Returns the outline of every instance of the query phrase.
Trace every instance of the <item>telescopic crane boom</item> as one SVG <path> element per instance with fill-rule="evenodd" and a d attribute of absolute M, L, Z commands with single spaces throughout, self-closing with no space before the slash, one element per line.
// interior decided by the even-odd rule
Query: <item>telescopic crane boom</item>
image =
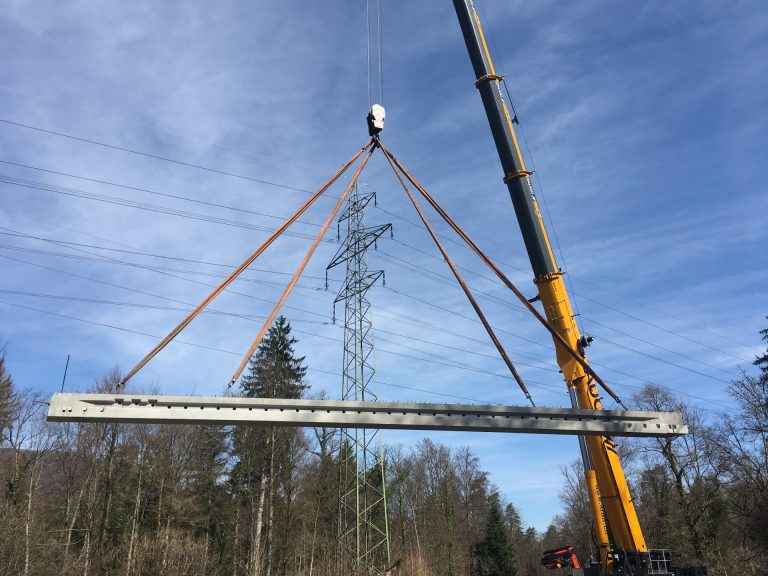
<path fill-rule="evenodd" d="M 453 0 L 476 78 L 475 84 L 480 93 L 502 166 L 504 175 L 534 274 L 534 281 L 548 321 L 573 349 L 584 350 L 563 279 L 563 273 L 557 265 L 530 181 L 531 173 L 526 167 L 515 132 L 512 118 L 502 95 L 500 83 L 502 79 L 495 71 L 479 19 L 472 0 Z M 648 556 L 648 550 L 623 470 L 612 439 L 607 436 L 580 438 L 586 480 L 594 522 L 594 537 L 599 548 L 602 571 L 612 573 L 620 570 L 611 552 L 611 547 L 622 550 L 627 557 L 631 556 L 632 564 L 644 565 Z M 582 366 L 564 348 L 559 342 L 555 341 L 557 361 L 564 377 L 574 408 L 603 409 L 595 383 Z"/>

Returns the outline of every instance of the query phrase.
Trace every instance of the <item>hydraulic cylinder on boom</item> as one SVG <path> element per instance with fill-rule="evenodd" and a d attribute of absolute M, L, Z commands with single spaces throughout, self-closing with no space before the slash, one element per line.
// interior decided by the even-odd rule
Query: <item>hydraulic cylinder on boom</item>
<path fill-rule="evenodd" d="M 563 273 L 556 262 L 531 183 L 531 172 L 527 169 L 515 132 L 514 123 L 503 97 L 500 84 L 503 79 L 495 71 L 479 19 L 472 0 L 453 0 L 476 78 L 475 84 L 480 93 L 504 173 L 503 179 L 508 189 L 534 275 L 534 281 L 548 321 L 573 349 L 584 354 L 582 342 L 563 279 Z M 594 520 L 594 536 L 599 549 L 601 571 L 611 573 L 624 571 L 611 552 L 612 548 L 623 551 L 622 566 L 631 556 L 631 564 L 641 567 L 647 563 L 648 550 L 614 442 L 609 436 L 579 438 L 585 471 L 585 478 Z M 585 370 L 559 342 L 555 341 L 556 356 L 574 408 L 602 409 L 602 404 L 594 381 Z"/>

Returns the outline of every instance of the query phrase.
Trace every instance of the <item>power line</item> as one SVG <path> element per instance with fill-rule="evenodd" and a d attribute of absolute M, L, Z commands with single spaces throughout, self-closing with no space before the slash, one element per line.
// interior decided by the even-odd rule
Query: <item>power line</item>
<path fill-rule="evenodd" d="M 608 343 L 636 353 L 641 355 L 689 372 L 715 380 L 727 383 L 727 381 L 690 368 L 647 353 L 636 349 L 621 345 L 608 339 L 603 339 Z M 187 281 L 200 284 L 211 287 L 212 285 L 174 274 L 143 265 L 110 258 L 106 258 L 96 254 L 97 257 L 104 258 L 108 261 L 112 261 L 148 270 Z M 463 315 L 437 305 L 430 301 L 411 296 L 414 299 L 423 303 L 440 309 L 444 311 L 464 318 L 468 320 L 474 320 Z M 547 346 L 509 331 L 499 329 L 497 330 L 516 338 L 547 348 Z M 248 297 L 260 301 L 269 302 L 267 300 L 242 293 L 229 290 L 230 292 Z M 395 259 L 413 271 L 418 273 L 421 270 L 396 258 Z M 286 307 L 307 313 L 322 316 L 322 315 L 315 312 L 300 309 L 294 306 L 286 306 Z M 69 248 L 93 255 L 95 255 L 88 251 L 68 246 Z M 32 238 L 40 240 L 39 238 L 21 233 L 23 235 Z M 46 240 L 57 245 L 57 241 Z M 441 276 L 433 273 L 434 276 L 439 278 Z M 9 231 L 10 229 L 0 227 Z M 443 282 L 447 284 L 450 282 Z"/>
<path fill-rule="evenodd" d="M 75 189 L 46 184 L 46 183 L 10 177 L 0 174 L 0 183 L 10 184 L 14 186 L 50 192 L 105 203 L 133 208 L 145 211 L 184 218 L 193 220 L 270 233 L 275 230 L 271 227 L 240 221 L 221 218 L 203 214 L 186 211 L 104 195 L 87 192 Z M 292 231 L 285 231 L 284 235 L 305 239 L 314 239 L 313 235 Z M 330 239 L 325 242 L 334 242 Z"/>
<path fill-rule="evenodd" d="M 741 361 L 750 362 L 751 364 L 752 361 L 729 353 L 721 348 L 714 347 L 694 339 L 688 337 L 684 335 L 665 328 L 655 323 L 643 319 L 629 313 L 587 297 L 582 295 L 582 298 L 600 306 L 625 316 L 642 323 L 651 326 L 668 334 L 673 335 L 691 342 L 705 347 L 709 349 Z"/>
<path fill-rule="evenodd" d="M 66 319 L 135 334 L 157 339 L 162 339 L 162 337 L 144 332 L 134 330 L 119 326 L 89 320 L 59 313 L 0 300 L 1 304 L 46 314 Z M 499 404 L 467 397 L 438 392 L 421 388 L 392 384 L 379 380 L 378 383 L 382 385 L 397 388 L 420 392 L 443 397 L 447 397 L 465 400 L 482 404 Z M 174 339 L 175 343 L 227 354 L 239 357 L 242 353 L 202 345 L 178 339 Z M 309 371 L 340 377 L 339 373 L 316 369 L 309 367 Z"/>
<path fill-rule="evenodd" d="M 451 362 L 446 359 L 440 360 L 432 360 L 381 348 L 381 352 L 405 358 L 481 374 L 512 381 L 511 376 Z M 28 310 L 44 313 L 63 318 L 114 329 L 130 333 L 161 339 L 161 337 L 143 332 L 111 324 L 89 320 L 82 318 L 0 300 L 0 303 Z M 209 350 L 231 354 L 240 357 L 240 353 L 230 351 L 175 339 L 174 342 Z M 297 329 L 297 333 L 337 342 L 341 340 L 332 337 Z M 719 404 L 726 408 L 731 409 L 718 400 L 698 396 L 684 392 L 677 392 L 683 395 L 713 403 Z M 560 386 L 545 383 L 533 380 L 526 380 L 532 384 L 541 387 L 560 390 Z M 35 296 L 52 297 L 58 299 L 70 299 L 66 297 L 34 294 Z M 231 314 L 223 313 L 248 320 L 253 319 L 240 314 Z M 637 390 L 639 388 L 625 383 L 625 387 Z M 133 306 L 133 304 L 125 303 L 113 303 L 118 305 Z M 0 290 L 0 293 L 13 293 L 14 291 Z M 411 389 L 434 393 L 430 391 L 413 388 Z M 304 319 L 298 322 L 306 322 Z"/>
<path fill-rule="evenodd" d="M 63 172 L 5 160 L 0 160 L 0 163 L 37 171 L 105 185 L 133 191 L 137 191 L 168 198 L 190 202 L 212 207 L 215 207 L 258 216 L 285 221 L 288 216 L 281 216 L 275 215 L 235 206 L 202 200 L 185 196 L 162 192 L 142 187 L 137 187 L 89 177 Z M 316 223 L 297 219 L 297 223 L 320 228 L 321 225 Z"/>
<path fill-rule="evenodd" d="M 1 248 L 26 251 L 48 255 L 86 260 L 91 261 L 132 266 L 140 266 L 145 269 L 154 271 L 157 270 L 163 270 L 156 267 L 141 265 L 137 265 L 133 263 L 120 260 L 105 258 L 99 255 L 95 255 L 92 257 L 83 256 L 78 254 L 66 254 L 58 252 L 46 251 L 28 248 L 8 246 L 0 245 Z M 386 288 L 392 292 L 425 304 L 430 304 L 443 311 L 473 322 L 478 322 L 475 318 L 463 315 L 449 309 L 435 305 L 427 301 L 400 291 L 390 288 Z M 70 243 L 19 233 L 15 233 L 15 235 L 32 239 L 44 241 L 56 244 L 74 244 L 81 246 L 80 244 Z M 170 271 L 174 272 L 200 274 L 198 272 L 192 272 L 183 270 L 169 269 Z M 263 281 L 247 278 L 242 280 L 261 283 L 267 283 L 267 281 Z M 71 274 L 60 270 L 47 267 L 44 268 L 54 271 Z M 489 343 L 473 339 L 469 340 L 485 345 Z M 4 256 L 19 262 L 32 264 L 28 262 Z M 445 332 L 446 330 L 432 325 L 433 329 L 439 329 Z M 306 289 L 315 290 L 317 289 L 307 286 L 302 286 Z M 453 333 L 458 336 L 467 339 L 467 336 Z M 109 285 L 124 288 L 126 287 L 107 283 Z M 86 279 L 91 278 L 78 275 L 76 276 Z M 395 314 L 403 318 L 402 315 L 392 312 L 389 313 Z M 532 343 L 539 343 L 522 338 Z M 427 324 L 422 321 L 418 324 Z M 301 309 L 293 307 L 301 312 Z M 190 259 L 180 259 L 187 261 Z M 546 346 L 539 344 L 541 346 L 547 348 Z M 227 265 L 215 264 L 221 266 Z M 510 332 L 509 335 L 515 335 Z M 319 279 L 319 277 L 312 277 Z M 315 313 L 307 311 L 309 313 Z"/>
<path fill-rule="evenodd" d="M 38 264 L 32 263 L 22 260 L 2 255 L 0 257 L 68 275 L 77 277 L 103 284 L 177 303 L 187 306 L 192 305 L 182 301 L 132 288 L 107 282 L 81 275 Z M 439 362 L 395 352 L 393 351 L 386 352 L 399 356 L 433 363 L 461 369 L 467 369 L 465 366 L 449 362 Z M 471 371 L 499 377 L 511 381 L 511 379 L 508 375 L 495 373 L 478 369 L 469 369 Z M 684 392 L 679 393 L 683 395 L 709 402 L 718 403 L 718 401 L 712 399 L 704 398 Z M 648 381 L 617 370 L 609 369 L 612 371 L 643 381 Z M 540 386 L 553 387 L 553 385 L 548 385 L 540 382 L 530 381 Z M 337 340 L 330 337 L 308 333 L 311 335 L 332 340 Z M 625 383 L 624 386 L 631 389 L 638 389 L 637 387 Z M 296 308 L 298 311 L 307 312 L 311 314 L 315 313 Z M 232 314 L 237 317 L 244 317 L 244 315 L 238 314 Z M 536 367 L 536 369 L 542 370 L 545 368 Z"/>
<path fill-rule="evenodd" d="M 27 187 L 112 203 L 150 211 L 226 225 L 266 231 L 272 231 L 266 227 L 235 221 L 215 218 L 202 215 L 124 200 L 120 200 L 100 195 L 38 183 L 43 185 L 25 184 L 23 179 L 9 179 L 2 175 L 0 180 L 14 185 Z M 394 261 L 414 273 L 428 277 L 445 285 L 453 285 L 450 279 L 440 274 L 417 267 L 385 252 L 380 252 L 384 257 Z M 624 347 L 627 349 L 670 365 L 687 370 L 700 375 L 717 380 L 724 381 L 670 361 L 662 359 L 656 356 L 641 352 L 633 348 Z M 591 301 L 640 321 L 657 327 L 671 334 L 676 334 L 647 321 L 591 299 L 585 298 Z M 497 300 L 520 311 L 519 306 L 506 301 L 482 291 L 477 292 Z M 286 234 L 303 238 L 312 238 L 312 236 L 295 232 L 286 232 Z M 518 335 L 510 332 L 506 332 L 514 337 L 533 342 Z M 699 361 L 694 359 L 693 361 L 721 370 L 720 368 Z M 416 248 L 422 253 L 439 260 L 434 256 Z M 690 359 L 692 358 L 675 352 L 671 353 Z M 153 267 L 155 272 L 168 274 Z M 644 342 L 648 342 L 633 336 L 628 336 Z M 129 263 L 133 266 L 144 267 L 137 264 Z M 720 350 L 710 346 L 704 345 L 714 350 Z M 656 346 L 669 352 L 671 350 Z M 680 335 L 688 340 L 695 341 L 684 336 Z"/>
<path fill-rule="evenodd" d="M 119 260 L 103 257 L 104 260 L 134 266 L 170 276 L 191 282 L 209 286 L 208 284 L 173 274 L 166 273 L 149 267 Z M 309 314 L 323 317 L 323 315 L 313 311 L 307 310 L 294 306 L 286 306 L 284 307 L 288 308 Z M 255 297 L 244 293 L 236 292 L 230 290 L 231 293 L 242 295 L 256 300 L 271 303 L 270 300 Z M 93 254 L 88 251 L 72 247 L 68 247 L 71 249 L 80 251 L 89 254 Z M 455 367 L 464 369 L 463 366 L 455 364 L 450 364 Z M 487 372 L 482 372 L 485 373 L 500 376 L 498 374 Z M 399 354 L 405 357 L 414 358 L 410 356 Z M 49 242 L 57 244 L 55 241 L 47 240 Z M 28 235 L 34 239 L 41 239 Z M 0 227 L 3 229 L 8 229 Z"/>
<path fill-rule="evenodd" d="M 307 193 L 312 193 L 309 190 L 250 177 L 169 158 L 144 152 L 112 145 L 97 141 L 83 138 L 5 119 L 0 119 L 4 123 L 62 137 L 143 156 L 208 171 L 219 174 L 243 179 L 291 190 Z M 647 324 L 665 332 L 706 347 L 744 362 L 751 362 L 751 360 L 736 356 L 727 352 L 721 348 L 714 347 L 651 322 L 639 320 Z M 633 317 L 629 314 L 602 304 L 574 291 L 571 284 L 571 290 L 574 295 L 591 301 L 628 316 Z M 480 234 L 476 234 L 476 236 L 497 245 L 502 246 L 501 244 Z M 414 225 L 418 225 L 410 221 Z"/>
<path fill-rule="evenodd" d="M 37 99 L 54 104 L 66 106 L 86 112 L 89 114 L 98 114 L 106 117 L 110 116 L 140 127 L 168 134 L 182 139 L 203 142 L 209 146 L 223 149 L 246 155 L 253 156 L 275 160 L 286 161 L 286 159 L 262 153 L 235 147 L 196 135 L 188 134 L 168 129 L 151 123 L 138 121 L 125 115 L 109 111 L 98 110 L 94 108 L 76 105 L 70 102 L 66 102 L 52 98 L 6 86 L 0 84 L 0 90 L 10 92 Z"/>
<path fill-rule="evenodd" d="M 188 263 L 220 267 L 231 269 L 236 268 L 236 265 L 178 257 L 143 251 L 111 248 L 97 245 L 72 242 L 63 240 L 37 236 L 19 232 L 0 232 L 0 235 L 4 235 L 55 243 L 69 246 L 73 246 L 127 254 Z M 248 271 L 288 276 L 293 274 L 289 272 L 276 271 L 262 268 L 249 267 Z M 303 274 L 303 278 L 326 281 L 324 277 Z M 328 282 L 341 282 L 328 277 Z M 53 255 L 72 256 L 61 253 L 53 253 Z M 6 246 L 2 247 L 14 249 L 19 247 Z M 1 226 L 0 229 L 10 230 Z"/>
<path fill-rule="evenodd" d="M 613 331 L 617 333 L 669 353 L 699 364 L 719 371 L 727 374 L 732 375 L 730 371 L 725 370 L 719 367 L 678 352 L 652 342 L 630 334 L 618 329 L 601 323 L 593 319 L 589 318 L 589 321 L 594 324 Z"/>
<path fill-rule="evenodd" d="M 485 375 L 506 380 L 512 380 L 508 375 L 453 362 L 439 355 L 430 354 L 437 359 L 430 359 L 382 348 L 378 348 L 380 352 L 408 359 Z M 0 290 L 0 293 L 21 295 L 62 300 L 71 300 L 129 307 L 152 308 L 157 308 L 156 306 L 106 301 L 102 300 L 30 293 L 18 291 Z M 61 317 L 95 324 L 139 334 L 149 335 L 135 330 L 124 328 L 57 313 L 51 313 Z M 295 329 L 297 333 L 341 343 L 341 339 L 323 335 L 303 330 Z M 251 321 L 258 321 L 260 318 L 233 313 L 217 312 L 215 314 L 231 316 Z M 532 380 L 531 383 L 561 391 L 561 387 Z M 48 312 L 38 309 L 24 306 L 0 300 L 0 302 L 10 305 L 42 312 Z M 192 344 L 196 346 L 218 351 L 224 350 Z M 307 322 L 304 320 L 297 320 L 301 322 Z"/>
<path fill-rule="evenodd" d="M 155 191 L 146 188 L 136 187 L 59 171 L 4 160 L 0 160 L 1 163 L 78 179 L 131 190 L 138 191 L 230 210 L 282 220 L 283 217 L 232 206 L 199 200 L 192 198 Z M 669 334 L 718 352 L 740 361 L 751 362 L 751 360 L 731 354 L 720 348 L 711 346 L 705 343 L 649 321 L 640 319 L 619 309 L 607 305 L 574 290 L 571 283 L 571 291 L 574 295 L 641 322 Z M 417 228 L 424 229 L 423 225 L 385 209 L 380 206 L 375 207 L 388 215 Z M 453 238 L 442 234 L 437 234 L 443 239 L 468 251 L 467 245 Z M 511 269 L 530 275 L 529 271 L 497 259 L 499 263 Z M 505 247 L 498 242 L 481 234 L 475 234 L 475 236 L 500 247 Z M 613 292 L 592 282 L 581 280 L 613 294 Z M 304 221 L 298 221 L 303 224 L 316 227 L 321 225 L 316 223 Z M 621 297 L 652 310 L 652 308 L 628 299 L 624 296 L 618 295 Z M 481 278 L 490 279 L 482 274 L 469 271 Z M 435 256 L 420 250 L 419 251 L 433 258 L 440 259 Z M 297 235 L 301 237 L 309 237 L 308 235 L 302 236 L 295 233 L 287 232 L 288 235 Z M 720 337 L 735 343 L 732 339 L 716 334 Z M 307 190 L 286 186 L 292 189 L 308 192 Z M 667 315 L 671 319 L 684 323 L 683 321 Z M 402 245 L 409 246 L 409 244 L 399 241 Z"/>
<path fill-rule="evenodd" d="M 8 249 L 38 254 L 103 263 L 118 264 L 124 263 L 104 259 L 98 256 L 90 257 L 79 254 L 73 254 L 7 245 L 0 245 L 0 249 Z M 474 351 L 451 346 L 390 331 L 379 328 L 379 332 L 424 343 L 430 344 L 491 359 L 497 359 L 495 355 L 484 354 Z M 410 322 L 416 326 L 423 325 L 428 325 L 431 329 L 456 336 L 460 338 L 486 346 L 491 346 L 488 342 L 468 337 L 422 321 L 422 322 Z M 156 270 L 169 271 L 178 273 L 204 275 L 214 277 L 225 277 L 225 274 L 217 274 L 171 268 L 152 267 L 147 267 Z M 279 282 L 240 277 L 239 280 L 255 283 L 276 286 L 284 286 Z M 397 316 L 400 322 L 413 320 L 401 314 L 384 309 L 380 311 L 386 316 L 391 315 Z M 302 288 L 306 290 L 317 291 L 316 287 L 298 284 L 296 288 Z M 515 354 L 533 358 L 537 362 L 538 359 L 515 348 Z M 184 311 L 188 309 L 166 307 L 161 309 Z M 325 300 L 318 298 L 311 299 L 328 304 Z M 409 294 L 399 293 L 406 297 L 411 297 Z M 468 320 L 477 321 L 470 317 L 464 317 Z M 233 314 L 215 311 L 218 314 Z M 290 274 L 288 273 L 275 272 L 279 274 Z M 442 309 L 450 313 L 449 309 Z M 322 322 L 322 324 L 329 324 L 329 322 Z M 520 363 L 530 367 L 532 365 Z M 552 371 L 556 371 L 553 367 Z"/>
<path fill-rule="evenodd" d="M 288 190 L 306 193 L 311 193 L 311 191 L 303 188 L 299 188 L 287 185 L 230 172 L 174 159 L 137 150 L 127 148 L 98 141 L 38 127 L 31 125 L 0 118 L 0 122 L 11 125 L 28 129 L 77 141 L 137 155 L 197 169 L 217 174 L 231 177 Z"/>
<path fill-rule="evenodd" d="M 602 336 L 601 340 L 611 345 L 655 360 L 687 371 L 712 380 L 728 384 L 732 381 L 713 376 L 704 372 L 699 371 L 653 355 L 642 351 L 636 348 L 632 348 L 606 338 Z"/>

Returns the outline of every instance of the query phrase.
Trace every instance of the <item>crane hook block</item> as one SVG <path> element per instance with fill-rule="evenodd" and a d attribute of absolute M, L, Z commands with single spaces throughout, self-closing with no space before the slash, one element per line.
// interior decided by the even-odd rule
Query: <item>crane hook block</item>
<path fill-rule="evenodd" d="M 371 108 L 368 114 L 367 119 L 369 134 L 371 137 L 378 135 L 383 130 L 386 113 L 384 107 L 379 104 L 374 104 Z"/>

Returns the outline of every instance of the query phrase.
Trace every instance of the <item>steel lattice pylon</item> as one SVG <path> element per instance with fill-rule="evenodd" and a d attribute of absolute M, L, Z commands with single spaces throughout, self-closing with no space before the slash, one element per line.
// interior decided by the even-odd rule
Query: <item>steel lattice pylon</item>
<path fill-rule="evenodd" d="M 367 429 L 342 429 L 340 433 L 339 454 L 340 478 L 338 535 L 339 539 L 341 573 L 365 576 L 383 573 L 389 561 L 389 534 L 386 501 L 385 465 L 382 452 L 380 431 Z M 372 323 L 367 290 L 385 276 L 382 270 L 368 271 L 366 251 L 382 234 L 391 229 L 391 224 L 365 228 L 365 208 L 371 201 L 375 201 L 375 193 L 361 194 L 356 182 L 339 221 L 339 230 L 345 221 L 347 232 L 344 243 L 326 269 L 346 263 L 346 279 L 334 301 L 334 321 L 336 303 L 344 302 L 345 312 L 342 393 L 341 400 L 374 401 L 378 400 L 374 382 L 375 368 Z"/>

